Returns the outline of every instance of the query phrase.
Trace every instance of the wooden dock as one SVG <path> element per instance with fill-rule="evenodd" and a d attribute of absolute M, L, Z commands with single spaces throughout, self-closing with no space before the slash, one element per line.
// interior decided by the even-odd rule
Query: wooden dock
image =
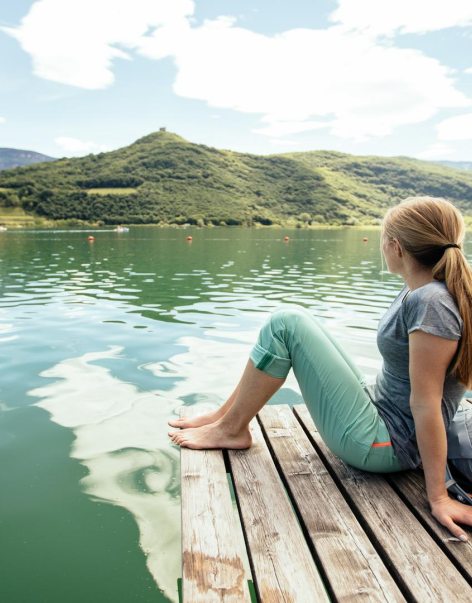
<path fill-rule="evenodd" d="M 472 601 L 472 530 L 468 530 L 470 540 L 467 544 L 453 540 L 449 532 L 434 520 L 430 513 L 421 472 L 381 475 L 358 471 L 345 464 L 328 450 L 317 431 L 304 404 L 291 407 L 287 405 L 266 405 L 250 424 L 254 444 L 249 450 L 235 451 L 181 449 L 182 543 L 182 603 L 238 603 L 260 601 L 264 603 L 312 603 L 326 601 L 379 601 L 391 603 L 401 601 L 455 603 Z"/>

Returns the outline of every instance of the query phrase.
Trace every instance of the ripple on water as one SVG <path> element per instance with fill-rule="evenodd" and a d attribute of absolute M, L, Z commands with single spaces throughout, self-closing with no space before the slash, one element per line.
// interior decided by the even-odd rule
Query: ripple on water
<path fill-rule="evenodd" d="M 235 229 L 227 232 L 220 243 L 210 230 L 212 250 L 182 245 L 181 236 L 158 229 L 137 229 L 137 238 L 128 237 L 124 249 L 117 243 L 114 250 L 85 244 L 83 231 L 55 231 L 54 237 L 17 235 L 18 248 L 2 259 L 0 309 L 7 319 L 0 323 L 2 346 L 0 413 L 34 402 L 56 423 L 74 434 L 72 449 L 54 451 L 59 457 L 69 454 L 88 470 L 80 485 L 91 500 L 104 501 L 127 509 L 138 525 L 140 546 L 146 554 L 146 563 L 157 584 L 170 600 L 176 600 L 176 580 L 180 573 L 180 515 L 178 477 L 179 450 L 169 443 L 167 420 L 187 404 L 198 404 L 202 409 L 218 407 L 234 387 L 264 319 L 281 304 L 299 304 L 320 318 L 367 375 L 372 378 L 380 366 L 375 341 L 377 320 L 402 286 L 397 278 L 383 272 L 378 252 L 349 242 L 348 233 L 291 232 L 290 246 L 283 246 L 276 235 Z M 288 398 L 299 401 L 297 384 L 291 374 L 285 386 Z M 101 239 L 115 234 L 102 232 Z"/>

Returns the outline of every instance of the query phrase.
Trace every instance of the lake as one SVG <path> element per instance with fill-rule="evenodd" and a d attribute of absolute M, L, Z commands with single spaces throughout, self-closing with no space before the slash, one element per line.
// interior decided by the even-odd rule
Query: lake
<path fill-rule="evenodd" d="M 300 304 L 324 321 L 372 382 L 381 364 L 375 340 L 378 320 L 402 286 L 401 279 L 382 270 L 378 230 L 321 230 L 245 229 L 241 228 L 185 229 L 132 227 L 127 234 L 104 230 L 19 230 L 0 233 L 0 355 L 0 564 L 3 569 L 0 585 L 0 600 L 10 603 L 157 602 L 177 601 L 176 583 L 180 573 L 180 485 L 179 448 L 169 443 L 167 422 L 184 405 L 200 405 L 203 411 L 220 405 L 235 385 L 259 328 L 270 312 L 283 304 Z M 293 375 L 271 402 L 299 403 L 301 399 Z"/>

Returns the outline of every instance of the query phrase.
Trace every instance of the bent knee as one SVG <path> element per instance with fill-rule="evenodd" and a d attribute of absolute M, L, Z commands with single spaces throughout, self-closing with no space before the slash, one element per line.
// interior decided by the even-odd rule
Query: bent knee
<path fill-rule="evenodd" d="M 278 326 L 282 326 L 287 329 L 292 330 L 303 324 L 307 321 L 311 322 L 316 321 L 316 318 L 306 309 L 300 306 L 285 306 L 275 310 L 271 315 L 270 319 L 273 324 Z"/>

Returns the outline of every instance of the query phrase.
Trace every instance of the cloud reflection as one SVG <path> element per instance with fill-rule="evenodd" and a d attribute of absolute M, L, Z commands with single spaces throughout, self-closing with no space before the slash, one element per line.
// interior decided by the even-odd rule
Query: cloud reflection
<path fill-rule="evenodd" d="M 122 359 L 125 354 L 123 347 L 112 346 L 107 349 L 64 360 L 42 372 L 41 376 L 53 381 L 43 386 L 32 390 L 28 394 L 42 399 L 35 404 L 50 413 L 53 421 L 74 431 L 75 438 L 71 452 L 72 457 L 79 460 L 88 470 L 88 474 L 81 482 L 83 489 L 91 498 L 126 508 L 134 517 L 139 529 L 140 546 L 146 555 L 147 565 L 158 586 L 170 600 L 177 601 L 176 582 L 181 573 L 180 526 L 180 495 L 179 448 L 169 442 L 167 420 L 178 413 L 183 405 L 198 404 L 202 412 L 218 407 L 234 388 L 245 365 L 251 345 L 255 339 L 255 331 L 234 331 L 230 328 L 226 331 L 211 329 L 203 333 L 201 338 L 185 336 L 175 341 L 184 352 L 176 354 L 165 361 L 139 366 L 156 376 L 156 389 L 142 393 L 134 385 L 120 380 L 103 364 Z"/>
<path fill-rule="evenodd" d="M 176 535 L 180 530 L 180 515 L 178 451 L 169 446 L 164 426 L 171 410 L 179 402 L 147 392 L 139 392 L 133 385 L 124 382 L 111 375 L 110 370 L 92 363 L 98 360 L 118 358 L 123 349 L 115 346 L 105 351 L 85 354 L 79 357 L 65 360 L 40 374 L 55 381 L 28 393 L 43 399 L 36 404 L 49 412 L 54 422 L 73 429 L 75 438 L 70 456 L 81 461 L 89 473 L 82 481 L 83 490 L 93 498 L 126 508 L 136 520 L 139 530 L 140 546 L 146 555 L 147 565 L 158 586 L 170 600 L 177 601 L 176 580 L 180 573 L 180 542 Z"/>

